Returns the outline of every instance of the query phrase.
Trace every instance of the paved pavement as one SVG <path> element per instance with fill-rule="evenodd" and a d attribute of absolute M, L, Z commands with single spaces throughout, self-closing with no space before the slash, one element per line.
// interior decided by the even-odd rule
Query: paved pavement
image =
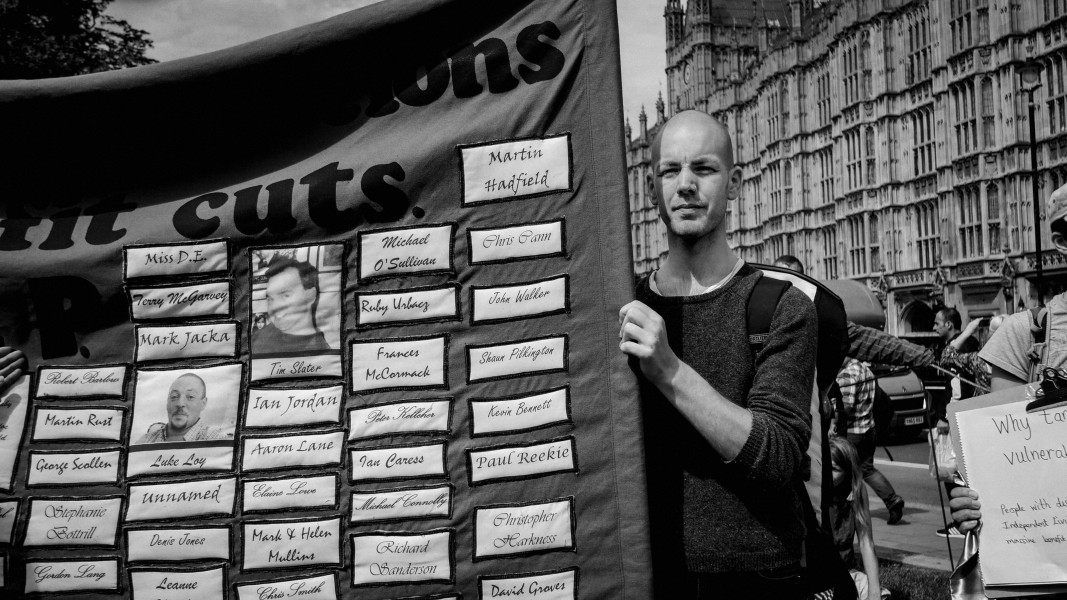
<path fill-rule="evenodd" d="M 922 567 L 947 571 L 951 570 L 953 561 L 958 562 L 963 549 L 963 538 L 946 539 L 936 535 L 936 530 L 944 527 L 940 502 L 935 494 L 931 503 L 929 493 L 919 499 L 898 489 L 907 500 L 902 520 L 894 525 L 887 525 L 888 513 L 881 501 L 868 490 L 871 501 L 871 510 L 876 550 L 880 558 Z M 931 487 L 936 490 L 936 485 L 927 473 L 928 465 L 915 463 L 893 462 L 876 458 L 876 466 L 895 484 L 906 476 L 920 469 Z M 947 497 L 944 516 L 948 517 Z M 950 544 L 952 556 L 951 562 L 948 553 Z"/>

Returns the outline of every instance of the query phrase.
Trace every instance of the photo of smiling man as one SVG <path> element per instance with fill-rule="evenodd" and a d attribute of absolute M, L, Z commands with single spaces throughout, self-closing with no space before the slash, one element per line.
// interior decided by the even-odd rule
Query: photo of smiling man
<path fill-rule="evenodd" d="M 254 380 L 301 377 L 340 375 L 340 353 L 341 257 L 343 248 L 340 244 L 279 248 L 251 249 L 252 291 L 251 313 L 254 324 L 251 328 L 252 375 Z"/>
<path fill-rule="evenodd" d="M 155 423 L 149 426 L 147 431 L 137 442 L 138 444 L 155 443 L 162 443 L 170 441 L 193 441 L 226 439 L 226 435 L 221 427 L 207 423 L 201 415 L 208 402 L 207 388 L 203 379 L 192 373 L 185 373 L 176 378 L 169 388 L 167 400 L 167 421 Z"/>

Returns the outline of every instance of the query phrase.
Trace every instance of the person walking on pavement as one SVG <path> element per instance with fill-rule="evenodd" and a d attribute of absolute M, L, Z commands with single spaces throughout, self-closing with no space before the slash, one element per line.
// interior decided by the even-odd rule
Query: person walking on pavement
<path fill-rule="evenodd" d="M 849 357 L 838 374 L 837 381 L 842 397 L 843 414 L 837 415 L 837 434 L 845 438 L 855 446 L 863 479 L 883 501 L 889 513 L 887 523 L 893 525 L 901 521 L 905 502 L 885 476 L 874 465 L 874 456 L 876 448 L 876 433 L 874 419 L 874 404 L 876 392 L 875 375 L 866 365 L 854 358 Z"/>

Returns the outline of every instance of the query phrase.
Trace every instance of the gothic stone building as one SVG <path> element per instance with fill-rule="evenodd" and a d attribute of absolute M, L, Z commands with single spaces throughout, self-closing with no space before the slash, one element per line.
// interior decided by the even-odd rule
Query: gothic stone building
<path fill-rule="evenodd" d="M 656 102 L 655 121 L 651 126 L 642 108 L 638 132 L 627 124 L 629 193 L 635 272 L 643 275 L 656 267 L 667 251 L 663 229 L 651 204 L 650 141 L 668 116 L 684 109 L 703 110 L 721 119 L 731 131 L 744 180 L 742 196 L 728 210 L 728 240 L 747 261 L 770 262 L 780 254 L 793 254 L 819 279 L 849 278 L 863 282 L 884 300 L 890 333 L 930 332 L 934 309 L 941 305 L 958 307 L 966 320 L 999 312 L 1011 312 L 1036 304 L 1035 250 L 1027 92 L 1023 91 L 1019 70 L 1029 60 L 1044 65 L 1035 95 L 1040 203 L 1067 180 L 1067 0 L 687 0 L 665 0 L 667 94 Z M 1040 222 L 1046 296 L 1063 291 L 1067 279 L 1067 262 L 1052 249 L 1047 222 Z"/>

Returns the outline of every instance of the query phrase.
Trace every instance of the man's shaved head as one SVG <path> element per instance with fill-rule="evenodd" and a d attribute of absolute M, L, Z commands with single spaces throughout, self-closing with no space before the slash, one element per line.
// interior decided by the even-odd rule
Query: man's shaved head
<path fill-rule="evenodd" d="M 715 132 L 715 136 L 719 143 L 718 148 L 719 154 L 727 163 L 726 168 L 732 168 L 734 164 L 733 148 L 731 136 L 725 125 L 710 115 L 699 110 L 686 110 L 671 117 L 657 133 L 652 142 L 651 149 L 651 158 L 654 169 L 660 159 L 660 150 L 664 134 L 673 127 L 691 127 L 706 128 Z"/>

